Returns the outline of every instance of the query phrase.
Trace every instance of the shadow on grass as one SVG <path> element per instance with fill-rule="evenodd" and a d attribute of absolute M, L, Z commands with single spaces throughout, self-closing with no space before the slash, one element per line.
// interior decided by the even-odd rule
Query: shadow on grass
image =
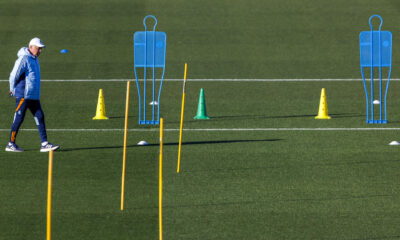
<path fill-rule="evenodd" d="M 258 115 L 253 115 L 233 116 L 220 116 L 212 117 L 212 119 L 276 119 L 295 118 L 304 118 L 313 117 L 317 116 L 317 112 L 316 114 L 310 114 L 292 115 L 278 116 Z M 357 117 L 364 116 L 364 115 L 353 113 L 331 113 L 327 115 L 337 118 L 353 117 Z"/>
<path fill-rule="evenodd" d="M 259 115 L 246 115 L 218 116 L 210 116 L 210 119 L 215 121 L 224 120 L 222 121 L 231 120 L 247 120 L 268 119 L 280 119 L 301 118 L 313 118 L 317 116 L 317 112 L 314 114 L 309 114 L 289 115 L 279 116 Z M 332 117 L 333 118 L 344 118 L 361 117 L 365 115 L 358 113 L 357 113 L 329 113 L 328 115 Z M 184 122 L 186 123 L 191 122 L 197 122 L 200 120 L 188 120 Z M 176 122 L 170 122 L 173 123 L 178 123 Z"/>
<path fill-rule="evenodd" d="M 333 113 L 334 114 L 327 114 L 333 117 L 334 118 L 345 118 L 360 117 L 364 117 L 365 115 L 358 113 L 341 113 L 337 114 Z"/>
<path fill-rule="evenodd" d="M 123 119 L 126 117 L 124 116 L 112 116 L 107 118 L 111 119 Z M 133 116 L 128 116 L 128 118 L 132 118 L 135 116 L 131 115 Z"/>
<path fill-rule="evenodd" d="M 226 140 L 206 141 L 200 141 L 182 142 L 182 145 L 189 145 L 208 144 L 214 144 L 235 143 L 256 142 L 268 142 L 279 141 L 283 139 L 262 139 L 260 140 Z M 64 152 L 72 151 L 87 150 L 110 149 L 121 149 L 124 147 L 122 146 L 104 146 L 102 147 L 93 147 L 73 148 L 64 148 L 59 150 L 59 151 Z M 160 145 L 158 144 L 149 144 L 144 146 L 136 145 L 127 145 L 127 148 L 146 147 L 157 147 Z M 174 143 L 164 143 L 164 146 L 176 146 L 180 143 L 176 142 L 172 142 Z"/>

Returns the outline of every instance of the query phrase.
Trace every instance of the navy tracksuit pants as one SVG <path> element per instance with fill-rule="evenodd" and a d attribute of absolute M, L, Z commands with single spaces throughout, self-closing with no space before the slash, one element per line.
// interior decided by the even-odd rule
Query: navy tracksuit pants
<path fill-rule="evenodd" d="M 47 135 L 45 126 L 44 115 L 39 100 L 26 99 L 22 98 L 16 98 L 16 107 L 13 124 L 12 124 L 10 136 L 10 142 L 15 142 L 16 136 L 21 125 L 24 120 L 25 114 L 27 109 L 29 109 L 33 115 L 34 117 L 35 122 L 38 128 L 40 137 L 42 142 L 48 141 L 47 140 Z"/>

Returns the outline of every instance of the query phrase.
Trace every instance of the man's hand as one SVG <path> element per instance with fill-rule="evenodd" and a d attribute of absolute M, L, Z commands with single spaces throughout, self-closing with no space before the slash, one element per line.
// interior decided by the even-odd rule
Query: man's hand
<path fill-rule="evenodd" d="M 9 97 L 13 97 L 13 95 L 14 95 L 12 91 L 9 91 Z"/>

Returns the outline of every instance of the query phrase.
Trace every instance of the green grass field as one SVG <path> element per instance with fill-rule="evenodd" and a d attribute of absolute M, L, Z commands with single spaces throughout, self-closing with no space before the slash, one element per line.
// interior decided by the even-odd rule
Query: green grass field
<path fill-rule="evenodd" d="M 362 81 L 286 81 L 266 82 L 244 81 L 191 81 L 191 79 L 273 79 L 360 78 L 358 33 L 368 29 L 368 17 L 376 13 L 384 17 L 383 29 L 393 32 L 393 78 L 400 78 L 397 68 L 400 58 L 398 46 L 400 2 L 387 0 L 321 1 L 311 0 L 225 1 L 121 1 L 32 1 L 0 1 L 1 39 L 0 79 L 7 80 L 16 57 L 16 52 L 34 36 L 40 37 L 47 46 L 40 60 L 43 79 L 88 79 L 84 82 L 42 81 L 41 102 L 46 115 L 49 141 L 61 145 L 61 150 L 54 153 L 52 219 L 52 239 L 158 239 L 158 169 L 159 137 L 158 126 L 138 126 L 137 86 L 132 81 L 127 156 L 125 210 L 120 212 L 120 198 L 126 81 L 89 81 L 97 79 L 133 79 L 133 32 L 143 30 L 142 19 L 150 13 L 158 18 L 157 29 L 168 33 L 166 79 L 182 79 L 184 63 L 189 62 L 181 166 L 181 174 L 176 174 L 182 82 L 165 81 L 161 98 L 161 114 L 165 121 L 163 220 L 164 239 L 341 239 L 351 240 L 372 239 L 400 239 L 400 159 L 398 147 L 387 144 L 394 140 L 400 141 L 399 81 L 390 82 L 387 125 L 369 125 L 365 123 L 365 97 Z M 46 235 L 46 207 L 48 155 L 39 152 L 40 140 L 32 115 L 28 112 L 16 142 L 25 152 L 16 154 L 0 151 L 0 239 L 44 239 Z M 5 146 L 8 141 L 15 103 L 8 95 L 8 81 L 0 81 L 0 138 Z M 326 89 L 330 120 L 315 120 L 322 87 Z M 109 121 L 93 121 L 100 87 L 104 90 L 106 111 Z M 200 88 L 205 90 L 207 109 L 210 120 L 202 121 L 195 120 Z M 144 139 L 151 144 L 145 147 L 135 145 Z M 58 53 L 63 48 L 70 50 L 68 54 Z"/>

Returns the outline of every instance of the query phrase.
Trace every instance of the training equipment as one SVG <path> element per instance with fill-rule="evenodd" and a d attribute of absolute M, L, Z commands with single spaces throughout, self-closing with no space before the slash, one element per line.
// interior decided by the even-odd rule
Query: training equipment
<path fill-rule="evenodd" d="M 162 180 L 163 160 L 163 118 L 161 118 L 160 121 L 160 144 L 159 163 L 159 239 L 162 240 L 162 235 L 163 237 L 162 230 L 162 193 L 163 185 L 162 187 L 163 182 Z"/>
<path fill-rule="evenodd" d="M 45 142 L 41 144 L 41 147 L 40 152 L 45 152 L 54 151 L 59 149 L 59 146 L 57 145 L 52 144 L 48 142 Z"/>
<path fill-rule="evenodd" d="M 370 124 L 383 124 L 387 123 L 387 96 L 391 72 L 392 52 L 392 34 L 388 31 L 381 31 L 381 27 L 383 22 L 382 18 L 378 15 L 372 15 L 369 19 L 370 31 L 364 31 L 359 34 L 360 52 L 360 60 L 361 72 L 363 80 L 366 97 L 366 122 Z M 379 72 L 379 119 L 374 119 L 374 71 L 378 68 Z M 383 102 L 382 99 L 382 68 L 388 69 L 388 74 L 385 93 Z M 364 68 L 370 68 L 371 82 L 369 91 L 369 95 L 364 74 Z M 380 20 L 379 31 L 374 31 L 371 22 L 373 18 L 379 18 Z M 384 103 L 384 109 L 382 109 L 382 103 Z M 382 116 L 382 111 L 384 111 L 384 116 Z"/>
<path fill-rule="evenodd" d="M 15 143 L 9 142 L 6 147 L 5 150 L 5 151 L 10 152 L 23 152 L 23 149 L 19 148 Z"/>
<path fill-rule="evenodd" d="M 68 50 L 67 49 L 63 49 L 59 52 L 63 54 L 65 53 L 68 53 Z"/>
<path fill-rule="evenodd" d="M 155 31 L 157 23 L 157 19 L 153 15 L 149 15 L 144 18 L 143 23 L 145 31 L 134 32 L 134 69 L 138 92 L 139 98 L 139 124 L 159 124 L 159 106 L 162 87 L 165 71 L 166 38 L 166 33 Z M 147 74 L 148 70 L 152 70 L 152 86 L 151 97 L 152 103 L 151 120 L 146 120 L 149 113 L 146 112 L 147 81 Z M 162 69 L 162 73 L 159 87 L 157 100 L 156 97 L 156 84 L 155 77 L 157 69 Z M 137 70 L 139 68 L 143 68 L 143 87 L 141 91 Z M 146 19 L 151 18 L 155 21 L 152 31 L 147 31 Z M 157 110 L 155 109 L 157 105 Z"/>
<path fill-rule="evenodd" d="M 203 88 L 201 88 L 199 98 L 197 113 L 194 119 L 206 120 L 210 119 L 207 115 L 206 110 L 206 106 L 204 92 Z"/>
<path fill-rule="evenodd" d="M 317 119 L 331 119 L 330 115 L 329 117 L 328 114 L 328 109 L 326 97 L 325 88 L 322 88 L 321 93 L 319 108 L 319 110 L 318 115 L 314 118 Z"/>
<path fill-rule="evenodd" d="M 127 143 L 128 123 L 129 103 L 130 85 L 130 81 L 127 81 L 126 103 L 125 116 L 124 138 L 123 155 L 123 161 L 122 174 L 121 193 L 121 205 L 120 207 L 122 212 L 124 208 L 124 194 L 125 182 L 125 178 L 126 158 L 126 153 Z"/>
<path fill-rule="evenodd" d="M 187 76 L 187 63 L 185 63 L 184 78 L 183 86 L 182 103 L 181 114 L 180 131 L 179 140 L 178 155 L 177 172 L 178 174 L 180 170 L 181 148 L 182 142 L 182 140 L 183 125 L 184 113 L 185 95 L 186 82 Z"/>
<path fill-rule="evenodd" d="M 47 225 L 46 238 L 47 240 L 51 240 L 51 211 L 52 193 L 52 184 L 53 166 L 53 151 L 49 151 L 49 155 L 48 174 L 48 183 L 47 202 Z"/>
<path fill-rule="evenodd" d="M 107 120 L 108 118 L 107 116 L 106 118 L 105 107 L 103 94 L 103 90 L 101 88 L 99 91 L 98 102 L 96 112 L 96 114 L 94 118 L 93 116 L 93 120 Z"/>
<path fill-rule="evenodd" d="M 137 145 L 144 146 L 148 145 L 148 143 L 146 141 L 142 140 L 138 142 Z"/>
<path fill-rule="evenodd" d="M 390 145 L 400 145 L 400 143 L 397 141 L 393 141 L 388 144 Z"/>

